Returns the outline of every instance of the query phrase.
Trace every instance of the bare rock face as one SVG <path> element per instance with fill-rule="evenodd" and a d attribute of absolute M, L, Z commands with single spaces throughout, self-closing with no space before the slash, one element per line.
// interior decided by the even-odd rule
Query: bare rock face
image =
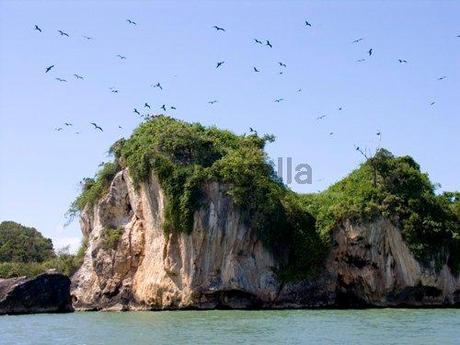
<path fill-rule="evenodd" d="M 62 312 L 69 312 L 73 311 L 70 295 L 70 280 L 67 276 L 57 273 L 45 273 L 33 278 L 28 279 L 24 277 L 20 278 L 0 279 L 0 315 L 5 314 L 20 314 L 39 313 Z"/>
<path fill-rule="evenodd" d="M 423 265 L 417 261 L 402 238 L 400 231 L 386 219 L 382 218 L 371 223 L 359 225 L 348 222 L 334 231 L 333 238 L 334 244 L 326 264 L 325 271 L 317 280 L 286 285 L 280 295 L 278 302 L 293 306 L 327 306 L 344 307 L 393 306 L 460 306 L 460 277 L 453 275 L 446 264 L 439 270 L 435 270 L 434 263 L 427 265 Z"/>
<path fill-rule="evenodd" d="M 89 241 L 82 267 L 72 278 L 72 295 L 74 308 L 81 310 L 149 310 L 199 308 L 252 308 L 402 306 L 429 306 L 460 305 L 460 278 L 453 275 L 446 265 L 439 271 L 418 262 L 405 244 L 398 229 L 383 218 L 368 224 L 346 223 L 334 231 L 332 248 L 322 273 L 317 277 L 301 282 L 283 284 L 272 271 L 279 266 L 269 250 L 264 247 L 254 232 L 241 221 L 240 213 L 226 194 L 226 186 L 216 183 L 205 185 L 204 207 L 195 213 L 193 231 L 189 234 L 180 233 L 164 234 L 162 227 L 165 198 L 156 176 L 152 175 L 149 181 L 135 188 L 125 169 L 116 175 L 107 194 L 95 207 L 85 209 L 81 216 L 82 231 Z M 108 240 L 110 233 L 118 234 L 112 242 Z"/>
<path fill-rule="evenodd" d="M 205 188 L 205 207 L 195 213 L 193 230 L 191 234 L 175 233 L 165 235 L 162 228 L 164 201 L 164 196 L 156 177 L 152 175 L 150 181 L 135 189 L 126 170 L 116 175 L 106 196 L 92 209 L 85 209 L 81 219 L 82 231 L 89 240 L 83 265 L 73 277 L 72 294 L 75 308 L 83 310 L 92 309 L 121 310 L 198 308 L 230 307 L 235 308 L 253 307 L 275 300 L 280 286 L 272 270 L 277 264 L 270 252 L 265 249 L 252 230 L 242 223 L 239 212 L 225 194 L 225 187 L 217 183 L 208 184 Z M 107 248 L 107 233 L 117 228 L 122 236 L 114 248 Z"/>

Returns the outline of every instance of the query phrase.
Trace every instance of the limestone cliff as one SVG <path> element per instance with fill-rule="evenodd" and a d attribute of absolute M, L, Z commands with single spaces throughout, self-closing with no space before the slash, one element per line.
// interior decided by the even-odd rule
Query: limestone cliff
<path fill-rule="evenodd" d="M 135 188 L 126 169 L 116 174 L 106 195 L 93 207 L 86 207 L 81 215 L 82 232 L 89 239 L 83 265 L 72 279 L 72 294 L 75 309 L 129 310 L 230 307 L 234 308 L 267 307 L 272 308 L 334 306 L 342 307 L 365 306 L 385 306 L 460 305 L 460 279 L 454 276 L 446 265 L 439 271 L 421 264 L 414 257 L 403 240 L 400 231 L 383 217 L 366 225 L 347 222 L 333 231 L 333 245 L 322 272 L 314 278 L 296 283 L 281 283 L 274 272 L 280 266 L 270 251 L 266 249 L 253 230 L 241 221 L 241 213 L 226 194 L 227 187 L 223 184 L 209 183 L 205 185 L 203 207 L 195 212 L 193 229 L 190 234 L 182 233 L 164 234 L 162 227 L 165 197 L 155 174 Z M 113 228 L 120 232 L 120 239 L 111 247 L 107 245 L 107 235 Z"/>

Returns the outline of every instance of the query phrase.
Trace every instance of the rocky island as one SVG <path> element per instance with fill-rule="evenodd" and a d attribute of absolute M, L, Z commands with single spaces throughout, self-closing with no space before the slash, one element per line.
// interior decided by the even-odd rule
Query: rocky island
<path fill-rule="evenodd" d="M 73 305 L 77 310 L 140 310 L 234 308 L 272 308 L 406 306 L 460 306 L 460 193 L 436 194 L 434 186 L 411 157 L 394 157 L 389 151 L 381 149 L 348 176 L 321 193 L 302 195 L 290 191 L 276 175 L 264 150 L 265 144 L 273 140 L 273 136 L 239 135 L 217 128 L 188 123 L 163 116 L 157 116 L 140 125 L 129 139 L 121 139 L 112 146 L 113 162 L 106 163 L 96 177 L 84 179 L 82 193 L 72 205 L 71 214 L 79 215 L 85 242 L 83 264 L 73 276 L 71 290 Z"/>

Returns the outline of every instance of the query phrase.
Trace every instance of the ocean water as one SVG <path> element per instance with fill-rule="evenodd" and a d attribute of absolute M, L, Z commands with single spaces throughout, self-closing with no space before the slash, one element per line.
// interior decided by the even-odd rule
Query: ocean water
<path fill-rule="evenodd" d="M 371 309 L 367 310 L 293 310 L 271 311 L 182 311 L 110 313 L 106 312 L 79 312 L 68 314 L 45 314 L 14 316 L 0 316 L 0 344 L 52 344 L 83 345 L 102 344 L 119 345 L 171 344 L 339 344 L 460 344 L 460 309 Z"/>

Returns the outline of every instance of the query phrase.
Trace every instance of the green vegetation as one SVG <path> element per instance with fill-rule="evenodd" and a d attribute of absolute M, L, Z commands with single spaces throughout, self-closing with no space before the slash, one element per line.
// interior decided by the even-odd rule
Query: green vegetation
<path fill-rule="evenodd" d="M 459 193 L 446 193 L 442 195 L 435 195 L 435 187 L 430 181 L 427 174 L 421 172 L 419 165 L 409 156 L 395 157 L 389 152 L 382 149 L 360 167 L 345 178 L 322 193 L 302 196 L 303 202 L 307 205 L 307 209 L 317 220 L 316 226 L 323 240 L 329 239 L 331 231 L 339 224 L 347 219 L 358 222 L 370 221 L 381 216 L 386 217 L 402 230 L 402 235 L 417 258 L 427 263 L 434 259 L 439 269 L 439 264 L 446 261 L 446 252 L 450 252 L 449 264 L 455 271 L 459 271 L 460 257 L 460 232 Z"/>
<path fill-rule="evenodd" d="M 152 170 L 156 173 L 166 196 L 164 232 L 192 232 L 194 212 L 205 205 L 203 201 L 203 187 L 206 183 L 217 181 L 227 185 L 227 193 L 242 212 L 242 221 L 256 230 L 263 242 L 283 263 L 278 273 L 283 280 L 297 280 L 312 275 L 320 269 L 329 249 L 332 230 L 347 219 L 357 222 L 367 222 L 384 215 L 402 229 L 402 233 L 415 255 L 426 262 L 434 260 L 438 263 L 446 261 L 445 253 L 450 252 L 449 265 L 455 269 L 459 269 L 460 213 L 459 193 L 435 194 L 435 188 L 411 157 L 396 157 L 383 149 L 347 177 L 322 193 L 305 195 L 299 195 L 289 190 L 276 175 L 264 150 L 265 144 L 274 140 L 273 136 L 239 135 L 212 127 L 205 127 L 197 123 L 191 124 L 164 116 L 158 116 L 141 124 L 129 139 L 121 139 L 114 144 L 110 151 L 115 156 L 114 163 L 107 163 L 94 179 L 87 179 L 81 194 L 73 204 L 75 212 L 81 211 L 87 205 L 94 205 L 107 189 L 116 172 L 127 167 L 134 182 L 137 186 L 150 180 Z M 122 234 L 118 231 L 108 231 L 107 248 L 113 248 Z"/>
<path fill-rule="evenodd" d="M 111 249 L 115 250 L 117 246 L 119 241 L 121 238 L 123 234 L 123 228 L 118 228 L 116 229 L 112 228 L 108 228 L 103 231 L 103 246 L 105 250 Z"/>
<path fill-rule="evenodd" d="M 42 262 L 52 258 L 55 256 L 51 239 L 44 238 L 35 228 L 27 227 L 11 221 L 5 221 L 0 224 L 0 262 Z"/>
<path fill-rule="evenodd" d="M 50 269 L 54 269 L 67 275 L 71 275 L 76 271 L 83 261 L 84 250 L 88 243 L 84 240 L 80 249 L 76 255 L 69 254 L 68 247 L 55 252 L 51 240 L 45 238 L 34 228 L 25 227 L 20 224 L 10 221 L 5 221 L 0 224 L 0 278 L 9 278 L 23 276 L 31 277 L 44 272 Z"/>

